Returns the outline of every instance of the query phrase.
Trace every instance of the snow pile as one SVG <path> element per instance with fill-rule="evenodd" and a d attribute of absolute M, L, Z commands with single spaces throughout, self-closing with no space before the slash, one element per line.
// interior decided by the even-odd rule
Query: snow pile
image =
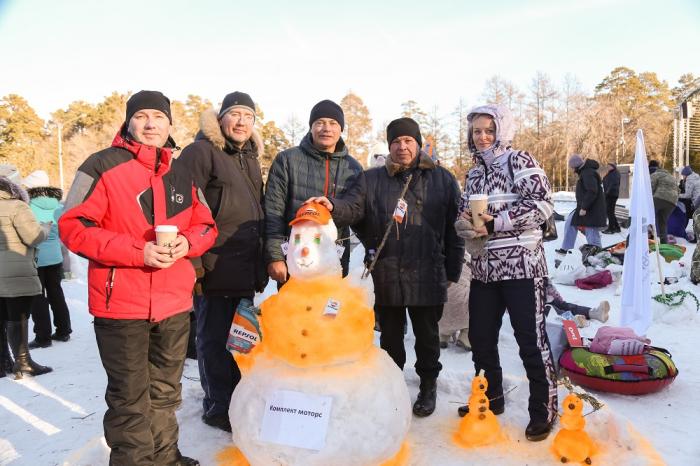
<path fill-rule="evenodd" d="M 246 430 L 234 429 L 233 441 L 242 450 L 251 465 L 267 465 L 278 464 L 318 466 L 333 465 L 364 465 L 379 464 L 378 459 L 389 459 L 397 453 L 409 429 L 411 417 L 411 405 L 401 371 L 382 349 L 373 348 L 362 360 L 355 363 L 327 366 L 313 370 L 296 368 L 277 359 L 266 357 L 257 359 L 253 370 L 245 376 L 235 391 L 231 406 L 230 416 L 237 424 L 246 426 Z M 331 415 L 323 449 L 315 451 L 263 441 L 260 436 L 267 401 L 279 390 L 292 390 L 309 395 L 330 396 L 332 400 Z M 257 435 L 247 435 L 250 431 Z"/>

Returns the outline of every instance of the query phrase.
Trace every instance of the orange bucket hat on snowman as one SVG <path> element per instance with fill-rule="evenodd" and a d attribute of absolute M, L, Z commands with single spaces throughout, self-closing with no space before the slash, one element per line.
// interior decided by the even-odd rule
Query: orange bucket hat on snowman
<path fill-rule="evenodd" d="M 332 218 L 330 213 L 326 207 L 321 204 L 314 202 L 309 202 L 311 203 L 304 204 L 299 208 L 294 219 L 289 224 L 290 226 L 303 221 L 312 221 L 321 225 L 326 225 Z"/>

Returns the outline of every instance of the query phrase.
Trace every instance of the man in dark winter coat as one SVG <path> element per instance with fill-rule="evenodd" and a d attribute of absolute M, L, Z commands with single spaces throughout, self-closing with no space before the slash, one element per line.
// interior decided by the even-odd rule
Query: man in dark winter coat
<path fill-rule="evenodd" d="M 370 169 L 361 174 L 346 194 L 330 201 L 325 198 L 314 198 L 330 209 L 337 225 L 352 225 L 367 252 L 367 265 L 378 254 L 376 264 L 372 272 L 375 296 L 375 305 L 381 329 L 380 344 L 402 370 L 406 359 L 403 331 L 408 310 L 416 340 L 415 348 L 417 359 L 415 367 L 420 379 L 420 391 L 413 407 L 414 414 L 423 417 L 433 413 L 436 401 L 436 380 L 441 369 L 438 325 L 447 297 L 448 282 L 455 283 L 459 280 L 464 259 L 464 241 L 457 236 L 454 228 L 460 196 L 458 185 L 453 175 L 433 162 L 429 156 L 420 150 L 422 140 L 418 124 L 409 118 L 401 118 L 390 123 L 386 129 L 390 152 L 385 166 Z M 395 221 L 383 249 L 378 250 L 387 226 L 393 215 Z M 401 194 L 407 184 L 409 188 L 400 200 Z"/>
<path fill-rule="evenodd" d="M 181 380 L 187 346 L 195 271 L 189 259 L 200 256 L 214 244 L 217 232 L 211 213 L 188 173 L 171 165 L 174 142 L 169 135 L 172 122 L 169 99 L 158 91 L 139 91 L 127 101 L 125 121 L 110 147 L 90 156 L 79 168 L 66 201 L 66 211 L 59 220 L 59 236 L 68 249 L 91 260 L 88 271 L 89 309 L 93 315 L 96 337 L 101 359 L 107 375 L 106 401 L 108 406 L 103 422 L 106 442 L 111 449 L 109 466 L 144 465 L 193 466 L 200 462 L 181 455 L 178 446 L 179 429 L 175 412 L 181 402 Z M 167 245 L 157 245 L 155 228 L 160 225 L 177 226 L 177 237 Z"/>
<path fill-rule="evenodd" d="M 609 162 L 607 165 L 607 172 L 603 179 L 603 187 L 605 195 L 606 208 L 608 221 L 608 228 L 601 232 L 605 234 L 612 234 L 620 232 L 621 230 L 615 214 L 615 207 L 619 196 L 620 178 L 620 174 L 615 163 Z"/>
<path fill-rule="evenodd" d="M 650 180 L 654 206 L 656 227 L 658 236 L 662 244 L 666 244 L 668 240 L 667 229 L 668 219 L 675 208 L 679 197 L 679 189 L 675 179 L 671 173 L 661 167 L 657 159 L 649 161 Z"/>
<path fill-rule="evenodd" d="M 581 155 L 573 154 L 568 161 L 569 165 L 579 176 L 576 187 L 576 208 L 568 215 L 565 226 L 565 233 L 561 248 L 556 251 L 563 254 L 574 247 L 579 228 L 583 229 L 588 243 L 601 247 L 600 229 L 606 227 L 606 206 L 601 177 L 598 173 L 599 164 L 593 159 L 584 159 Z"/>
<path fill-rule="evenodd" d="M 344 193 L 353 178 L 362 172 L 362 166 L 349 154 L 341 135 L 344 125 L 344 116 L 342 108 L 330 100 L 323 100 L 312 108 L 309 120 L 310 130 L 304 137 L 299 145 L 279 153 L 271 166 L 267 182 L 265 196 L 265 257 L 270 277 L 282 285 L 287 279 L 287 269 L 282 247 L 290 232 L 289 222 L 293 219 L 300 206 L 310 197 L 324 196 L 332 199 Z M 339 228 L 338 238 L 343 240 L 344 252 L 341 259 L 343 275 L 347 275 L 349 260 L 349 228 Z"/>
<path fill-rule="evenodd" d="M 226 345 L 229 331 L 236 308 L 243 298 L 252 299 L 256 291 L 263 291 L 268 280 L 262 255 L 263 213 L 263 183 L 258 158 L 262 150 L 262 141 L 254 128 L 255 118 L 255 105 L 248 93 L 234 92 L 226 96 L 218 113 L 213 110 L 205 111 L 200 118 L 200 130 L 194 142 L 185 148 L 176 163 L 185 165 L 193 175 L 195 183 L 202 190 L 214 216 L 219 233 L 214 247 L 202 256 L 203 274 L 201 281 L 201 295 L 197 298 L 196 313 L 197 333 L 196 340 L 200 379 L 204 392 L 202 420 L 207 424 L 231 432 L 228 412 L 231 396 L 241 374 Z"/>

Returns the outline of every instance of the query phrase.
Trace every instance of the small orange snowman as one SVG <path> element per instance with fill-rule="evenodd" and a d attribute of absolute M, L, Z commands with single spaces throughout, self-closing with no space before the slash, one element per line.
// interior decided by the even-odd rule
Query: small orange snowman
<path fill-rule="evenodd" d="M 454 439 L 457 444 L 463 447 L 471 447 L 485 445 L 492 443 L 500 437 L 501 432 L 499 423 L 494 414 L 490 409 L 490 403 L 486 393 L 488 383 L 482 371 L 472 379 L 472 391 L 468 403 L 469 407 L 469 411 L 465 417 L 461 420 L 458 430 L 455 434 Z"/>
<path fill-rule="evenodd" d="M 574 393 L 570 393 L 564 400 L 562 405 L 563 411 L 561 418 L 561 423 L 562 427 L 555 437 L 553 443 L 553 450 L 562 463 L 573 462 L 592 464 L 591 456 L 594 454 L 595 448 L 594 443 L 588 434 L 584 431 L 585 424 L 585 420 L 582 414 L 583 408 L 583 402 L 581 398 Z"/>

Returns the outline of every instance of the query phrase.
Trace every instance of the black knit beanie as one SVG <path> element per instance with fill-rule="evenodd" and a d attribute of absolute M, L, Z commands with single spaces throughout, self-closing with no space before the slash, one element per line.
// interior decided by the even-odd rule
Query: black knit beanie
<path fill-rule="evenodd" d="M 392 121 L 387 127 L 387 142 L 390 147 L 392 142 L 396 138 L 403 136 L 409 136 L 415 139 L 418 144 L 419 148 L 422 147 L 422 139 L 418 123 L 412 119 L 404 117 Z"/>
<path fill-rule="evenodd" d="M 219 120 L 231 109 L 234 107 L 243 107 L 248 109 L 254 114 L 256 113 L 255 104 L 249 94 L 242 92 L 236 91 L 226 95 L 222 103 L 220 111 L 218 116 Z"/>
<path fill-rule="evenodd" d="M 315 121 L 321 118 L 330 118 L 338 122 L 341 127 L 341 132 L 344 128 L 344 113 L 341 107 L 331 100 L 324 100 L 317 103 L 311 110 L 309 121 L 309 126 L 312 126 Z"/>
<path fill-rule="evenodd" d="M 150 109 L 161 111 L 163 113 L 167 116 L 172 125 L 172 118 L 169 99 L 159 91 L 152 91 L 142 90 L 132 95 L 128 100 L 126 106 L 126 117 L 125 121 L 127 125 L 135 113 L 141 110 Z"/>

